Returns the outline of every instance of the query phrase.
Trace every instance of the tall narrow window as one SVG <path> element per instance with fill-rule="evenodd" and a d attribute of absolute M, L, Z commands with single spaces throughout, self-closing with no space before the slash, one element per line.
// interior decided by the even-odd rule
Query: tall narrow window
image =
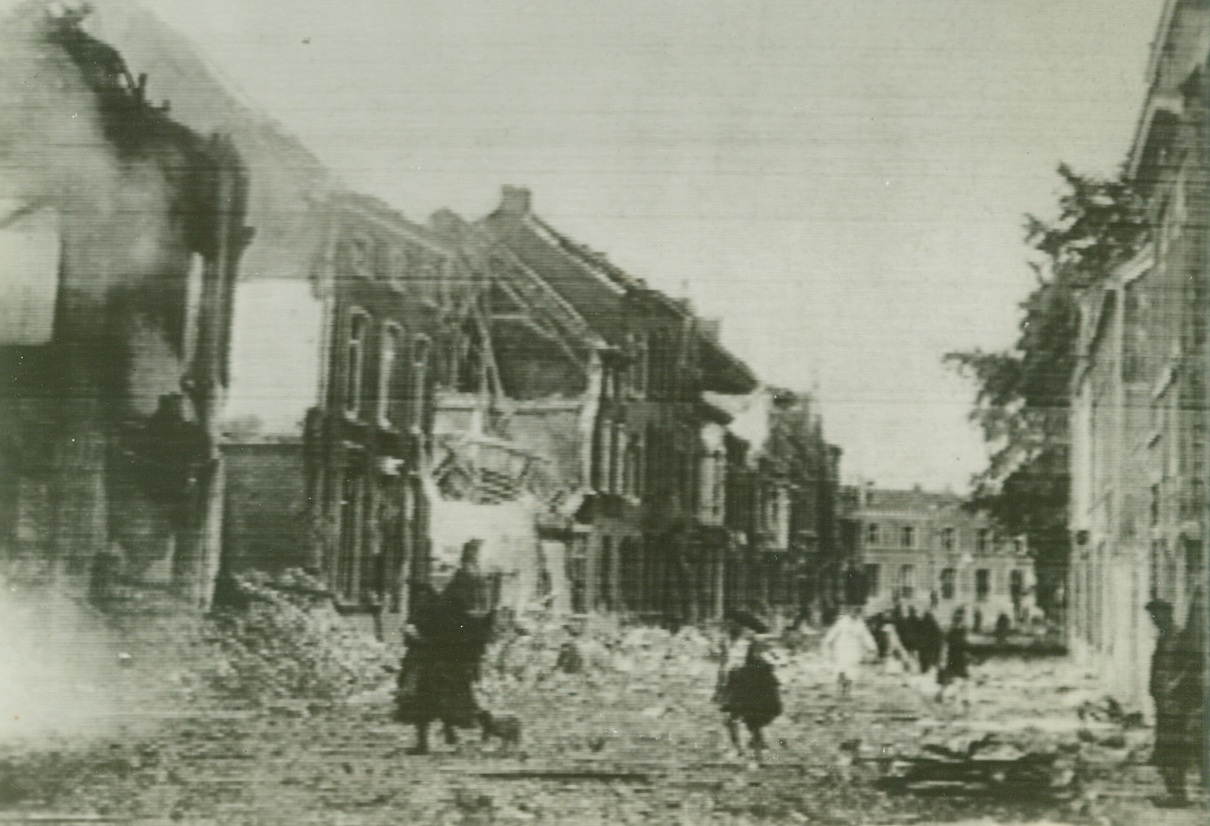
<path fill-rule="evenodd" d="M 611 471 L 609 489 L 611 493 L 624 493 L 624 482 L 626 474 L 626 464 L 628 457 L 627 430 L 624 423 L 614 422 L 613 429 Z"/>
<path fill-rule="evenodd" d="M 876 564 L 865 564 L 865 577 L 866 595 L 869 597 L 874 597 L 878 595 L 880 590 L 880 565 Z"/>
<path fill-rule="evenodd" d="M 358 596 L 362 559 L 363 528 L 362 519 L 363 479 L 352 467 L 346 468 L 341 488 L 340 515 L 340 543 L 335 575 L 335 590 L 343 601 L 355 601 Z"/>
<path fill-rule="evenodd" d="M 634 383 L 634 389 L 639 394 L 646 394 L 648 387 L 649 371 L 648 348 L 646 335 L 638 335 L 635 340 Z"/>
<path fill-rule="evenodd" d="M 634 478 L 633 495 L 642 496 L 645 490 L 647 469 L 646 440 L 641 432 L 635 435 L 633 447 L 634 461 L 633 474 Z"/>
<path fill-rule="evenodd" d="M 425 407 L 427 391 L 427 370 L 430 357 L 431 343 L 430 339 L 424 335 L 418 335 L 413 339 L 412 352 L 412 365 L 410 426 L 414 435 L 423 432 Z"/>
<path fill-rule="evenodd" d="M 598 440 L 599 448 L 597 477 L 598 481 L 597 486 L 601 492 L 611 492 L 613 473 L 612 467 L 613 453 L 613 431 L 612 422 L 602 421 L 598 429 Z"/>
<path fill-rule="evenodd" d="M 353 418 L 361 413 L 365 343 L 369 321 L 368 317 L 362 310 L 355 310 L 350 313 L 345 353 L 344 407 L 347 414 Z"/>
<path fill-rule="evenodd" d="M 986 601 L 991 593 L 991 571 L 988 569 L 976 569 L 976 599 L 979 601 Z"/>
<path fill-rule="evenodd" d="M 951 600 L 955 597 L 956 589 L 957 571 L 953 568 L 946 568 L 941 571 L 941 599 Z"/>
<path fill-rule="evenodd" d="M 901 545 L 905 548 L 913 548 L 915 545 L 915 532 L 914 527 L 906 526 L 901 529 Z"/>
<path fill-rule="evenodd" d="M 718 520 L 722 520 L 725 508 L 726 468 L 725 454 L 721 451 L 716 451 L 714 455 L 713 480 L 713 494 L 711 498 L 713 510 L 713 516 Z"/>
<path fill-rule="evenodd" d="M 648 393 L 653 399 L 668 399 L 669 365 L 670 352 L 667 335 L 663 332 L 655 332 L 650 339 L 649 366 Z"/>
<path fill-rule="evenodd" d="M 383 325 L 379 363 L 377 403 L 377 418 L 380 425 L 386 427 L 395 425 L 398 414 L 398 404 L 394 397 L 395 385 L 394 381 L 402 335 L 399 325 L 392 323 Z"/>
<path fill-rule="evenodd" d="M 1024 572 L 1018 569 L 1010 570 L 1010 587 L 1009 585 L 1010 595 L 1014 604 L 1018 603 L 1024 594 Z"/>
<path fill-rule="evenodd" d="M 942 529 L 941 536 L 941 540 L 942 548 L 947 551 L 950 551 L 954 550 L 955 544 L 955 529 L 952 527 L 946 527 Z"/>
<path fill-rule="evenodd" d="M 866 527 L 866 544 L 869 546 L 876 546 L 880 544 L 880 534 L 879 525 L 876 523 L 868 523 Z"/>
<path fill-rule="evenodd" d="M 914 567 L 911 565 L 903 565 L 900 567 L 899 578 L 900 579 L 899 586 L 900 596 L 905 599 L 912 598 L 914 591 Z"/>
<path fill-rule="evenodd" d="M 981 553 L 986 553 L 988 549 L 990 537 L 990 530 L 986 528 L 981 528 L 977 530 L 976 539 L 976 552 Z"/>

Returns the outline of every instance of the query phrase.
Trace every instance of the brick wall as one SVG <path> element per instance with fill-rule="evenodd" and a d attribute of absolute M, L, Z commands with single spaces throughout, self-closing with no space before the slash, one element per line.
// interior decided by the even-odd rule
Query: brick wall
<path fill-rule="evenodd" d="M 301 442 L 230 444 L 223 447 L 226 465 L 226 483 L 223 532 L 225 555 L 235 570 L 259 569 L 273 571 L 305 565 L 307 557 L 307 521 L 305 516 L 303 455 Z"/>

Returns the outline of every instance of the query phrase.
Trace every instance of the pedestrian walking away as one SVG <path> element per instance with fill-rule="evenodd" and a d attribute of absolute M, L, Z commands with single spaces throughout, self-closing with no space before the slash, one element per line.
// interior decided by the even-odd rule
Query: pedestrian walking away
<path fill-rule="evenodd" d="M 763 755 L 767 746 L 763 734 L 763 729 L 783 712 L 779 683 L 772 665 L 766 657 L 767 644 L 759 639 L 750 639 L 745 649 L 743 664 L 727 673 L 719 698 L 719 706 L 726 716 L 726 725 L 732 744 L 738 753 L 742 753 L 739 728 L 741 722 L 748 731 L 753 755 L 758 764 L 763 763 Z"/>
<path fill-rule="evenodd" d="M 919 655 L 922 621 L 915 606 L 910 606 L 902 627 L 899 631 L 899 635 L 904 648 L 912 660 L 912 670 L 920 670 Z"/>
<path fill-rule="evenodd" d="M 944 643 L 944 634 L 932 611 L 928 609 L 921 619 L 918 639 L 921 673 L 928 674 L 939 667 Z"/>
<path fill-rule="evenodd" d="M 885 617 L 880 630 L 885 647 L 884 664 L 887 674 L 896 674 L 911 673 L 913 666 L 911 658 L 902 642 L 898 630 L 898 623 L 889 618 Z"/>
<path fill-rule="evenodd" d="M 945 638 L 945 662 L 939 673 L 939 683 L 942 689 L 938 694 L 939 701 L 947 690 L 964 703 L 968 702 L 965 697 L 966 683 L 969 677 L 969 654 L 963 609 L 959 608 L 954 613 L 951 626 Z"/>
<path fill-rule="evenodd" d="M 853 604 L 846 613 L 841 615 L 824 636 L 822 647 L 833 663 L 841 696 L 845 697 L 849 695 L 854 680 L 858 678 L 863 659 L 878 655 L 878 645 L 862 618 L 862 606 Z"/>

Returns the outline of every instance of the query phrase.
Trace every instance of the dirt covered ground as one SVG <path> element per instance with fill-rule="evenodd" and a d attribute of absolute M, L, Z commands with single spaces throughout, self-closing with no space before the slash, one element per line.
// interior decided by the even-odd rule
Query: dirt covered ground
<path fill-rule="evenodd" d="M 467 732 L 457 749 L 440 742 L 430 757 L 407 756 L 413 732 L 390 720 L 395 650 L 369 651 L 363 643 L 348 663 L 358 678 L 341 677 L 327 653 L 314 654 L 326 682 L 301 680 L 297 668 L 248 667 L 249 645 L 234 650 L 210 628 L 178 635 L 175 651 L 165 654 L 167 633 L 145 620 L 110 629 L 104 639 L 68 633 L 75 623 L 43 623 L 45 639 L 4 640 L 5 685 L 22 688 L 4 695 L 6 725 L 0 729 L 0 821 L 221 824 L 584 823 L 794 823 L 851 824 L 961 823 L 1196 824 L 1206 822 L 1205 804 L 1184 812 L 1154 809 L 1147 797 L 1161 791 L 1146 761 L 1150 733 L 1101 703 L 1094 684 L 1063 659 L 988 661 L 977 666 L 967 696 L 938 700 L 919 680 L 871 666 L 851 698 L 840 700 L 811 633 L 787 639 L 775 649 L 786 711 L 766 732 L 772 748 L 762 766 L 731 753 L 711 699 L 717 673 L 710 636 L 689 629 L 676 637 L 650 629 L 593 628 L 577 640 L 584 670 L 568 675 L 555 666 L 568 632 L 554 624 L 497 642 L 484 665 L 482 703 L 498 712 L 515 714 L 525 726 L 521 747 L 510 751 Z M 1040 754 L 1042 770 L 1014 780 L 1013 767 Z M 966 754 L 1008 769 L 973 775 Z M 282 633 L 275 620 L 262 629 L 226 629 L 241 634 Z M 29 670 L 30 661 L 49 663 L 68 654 L 75 663 Z M 912 775 L 923 756 L 929 772 Z M 290 615 L 284 625 L 298 630 L 299 617 Z M 21 710 L 37 711 L 23 724 Z"/>

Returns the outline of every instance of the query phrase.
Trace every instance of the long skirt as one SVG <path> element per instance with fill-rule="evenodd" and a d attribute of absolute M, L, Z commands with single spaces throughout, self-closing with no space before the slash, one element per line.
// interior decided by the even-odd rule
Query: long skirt
<path fill-rule="evenodd" d="M 410 662 L 405 658 L 400 675 L 397 694 L 395 719 L 400 722 L 421 724 L 439 720 L 454 727 L 469 728 L 477 725 L 480 708 L 474 695 L 475 662 L 416 660 Z"/>
<path fill-rule="evenodd" d="M 747 725 L 762 729 L 782 713 L 782 706 L 779 688 L 771 668 L 746 665 L 728 672 L 716 696 L 716 701 L 723 712 L 729 716 L 743 720 Z"/>

